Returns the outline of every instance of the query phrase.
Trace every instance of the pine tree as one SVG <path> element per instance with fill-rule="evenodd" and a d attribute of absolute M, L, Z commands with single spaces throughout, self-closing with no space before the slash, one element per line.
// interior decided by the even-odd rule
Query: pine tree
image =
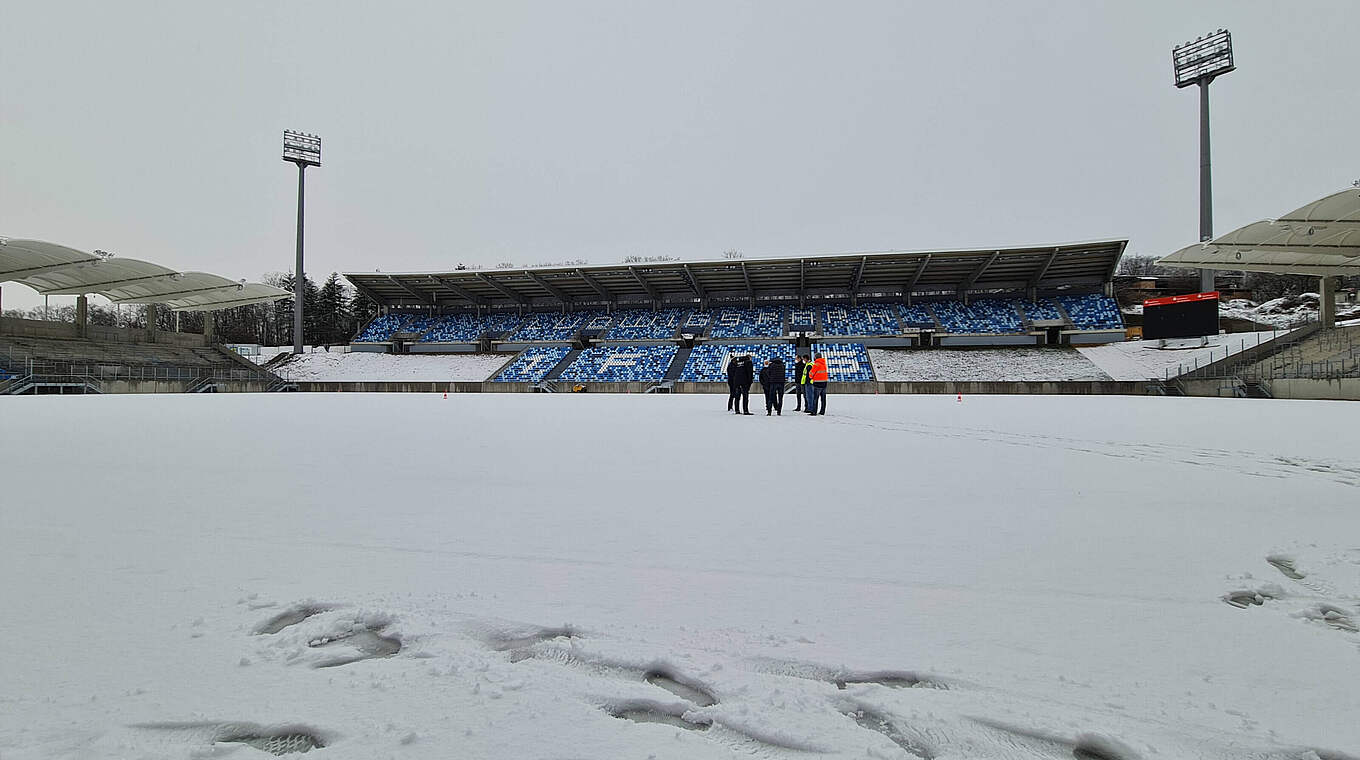
<path fill-rule="evenodd" d="M 350 315 L 351 319 L 345 340 L 346 341 L 377 315 L 377 305 L 361 293 L 356 290 L 350 303 Z"/>
<path fill-rule="evenodd" d="M 320 341 L 327 345 L 345 342 L 348 337 L 345 333 L 347 324 L 347 300 L 345 290 L 338 273 L 332 272 L 319 290 L 317 300 L 318 315 L 320 322 Z"/>

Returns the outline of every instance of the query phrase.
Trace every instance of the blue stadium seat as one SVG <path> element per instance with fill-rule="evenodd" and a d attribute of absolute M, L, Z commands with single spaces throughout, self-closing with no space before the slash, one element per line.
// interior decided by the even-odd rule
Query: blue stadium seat
<path fill-rule="evenodd" d="M 509 337 L 510 341 L 564 341 L 572 339 L 585 325 L 601 318 L 608 319 L 608 314 L 600 311 L 587 311 L 563 314 L 559 313 L 537 313 L 525 315 L 520 327 Z"/>
<path fill-rule="evenodd" d="M 859 336 L 892 335 L 899 333 L 898 320 L 891 305 L 872 305 L 871 306 L 849 307 L 830 306 L 822 308 L 822 334 L 840 336 Z"/>
<path fill-rule="evenodd" d="M 411 318 L 396 332 L 414 334 L 421 337 L 428 330 L 438 321 L 438 317 L 428 316 L 416 316 Z"/>
<path fill-rule="evenodd" d="M 820 354 L 827 359 L 828 376 L 830 381 L 839 382 L 859 382 L 870 381 L 874 379 L 870 361 L 865 345 L 858 343 L 819 343 L 812 346 L 814 356 Z"/>
<path fill-rule="evenodd" d="M 442 316 L 435 321 L 421 338 L 421 342 L 473 342 L 479 339 L 487 330 L 487 320 L 473 313 L 463 313 Z"/>
<path fill-rule="evenodd" d="M 393 334 L 399 331 L 411 317 L 407 315 L 390 314 L 375 317 L 354 340 L 354 342 L 383 342 L 390 341 Z"/>
<path fill-rule="evenodd" d="M 675 337 L 677 330 L 689 314 L 687 309 L 672 308 L 657 310 L 624 310 L 615 313 L 612 327 L 604 337 L 608 340 L 663 340 Z"/>
<path fill-rule="evenodd" d="M 754 370 L 758 379 L 759 370 L 770 360 L 776 357 L 783 359 L 791 381 L 795 356 L 795 347 L 788 343 L 733 344 L 704 343 L 693 349 L 678 379 L 687 382 L 726 382 L 726 365 L 731 358 L 742 355 L 749 355 L 753 357 Z"/>
<path fill-rule="evenodd" d="M 702 335 L 712 321 L 712 313 L 707 311 L 695 310 L 690 312 L 681 325 L 680 330 L 681 334 Z"/>
<path fill-rule="evenodd" d="M 1088 330 L 1123 329 L 1124 325 L 1121 313 L 1114 299 L 1100 294 L 1089 294 L 1078 296 L 1059 296 L 1057 300 L 1066 311 L 1077 329 Z"/>
<path fill-rule="evenodd" d="M 929 305 L 916 303 L 918 304 L 899 304 L 900 323 L 906 328 L 927 329 L 933 329 L 937 327 L 935 316 Z"/>
<path fill-rule="evenodd" d="M 710 337 L 717 338 L 780 337 L 784 332 L 784 318 L 783 309 L 778 307 L 763 307 L 754 309 L 743 309 L 727 308 L 716 311 L 713 320 L 713 326 Z"/>
<path fill-rule="evenodd" d="M 675 345 L 658 346 L 599 346 L 584 350 L 560 376 L 562 380 L 577 382 L 649 382 L 662 380 L 679 350 Z"/>
<path fill-rule="evenodd" d="M 815 310 L 811 308 L 790 308 L 788 318 L 788 330 L 791 332 L 814 332 L 817 328 L 816 323 Z"/>
<path fill-rule="evenodd" d="M 944 332 L 964 334 L 997 334 L 1024 333 L 1024 328 L 1018 313 L 1010 301 L 997 299 L 979 299 L 967 305 L 957 301 L 948 301 L 932 303 L 933 309 L 939 320 Z"/>
<path fill-rule="evenodd" d="M 571 349 L 566 346 L 542 346 L 529 348 L 519 354 L 511 364 L 494 378 L 494 382 L 538 382 L 544 379 L 551 370 L 564 359 Z"/>
<path fill-rule="evenodd" d="M 1066 321 L 1055 303 L 1050 299 L 1043 299 L 1035 302 L 1022 301 L 1018 303 L 1031 321 Z"/>
<path fill-rule="evenodd" d="M 595 333 L 601 333 L 609 330 L 615 321 L 615 316 L 605 312 L 587 312 L 582 322 L 580 330 Z"/>
<path fill-rule="evenodd" d="M 523 320 L 520 314 L 504 312 L 488 314 L 484 319 L 485 323 L 485 332 L 494 336 L 510 334 L 519 328 Z"/>

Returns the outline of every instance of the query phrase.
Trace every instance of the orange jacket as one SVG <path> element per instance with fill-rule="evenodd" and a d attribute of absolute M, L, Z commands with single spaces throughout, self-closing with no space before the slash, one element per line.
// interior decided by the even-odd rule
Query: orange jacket
<path fill-rule="evenodd" d="M 819 356 L 812 361 L 808 372 L 811 382 L 828 382 L 828 372 L 826 358 Z"/>

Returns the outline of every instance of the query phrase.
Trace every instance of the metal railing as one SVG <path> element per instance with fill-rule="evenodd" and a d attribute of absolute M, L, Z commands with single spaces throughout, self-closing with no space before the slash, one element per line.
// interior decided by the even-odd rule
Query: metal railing
<path fill-rule="evenodd" d="M 1306 322 L 1295 327 L 1288 327 L 1272 330 L 1270 337 L 1256 342 L 1251 346 L 1247 346 L 1245 336 L 1236 340 L 1237 346 L 1233 346 L 1234 341 L 1230 340 L 1221 346 L 1216 346 L 1205 356 L 1196 355 L 1190 363 L 1179 363 L 1164 370 L 1163 380 L 1169 380 L 1173 378 L 1200 379 L 1228 377 L 1232 374 L 1213 374 L 1214 365 L 1248 350 L 1283 338 L 1300 327 L 1306 326 Z M 1294 340 L 1276 345 L 1276 349 L 1285 350 L 1307 339 L 1307 335 L 1301 335 Z"/>
<path fill-rule="evenodd" d="M 1284 378 L 1329 379 L 1360 376 L 1360 328 L 1331 328 L 1308 330 L 1285 342 L 1269 346 L 1269 354 L 1264 356 L 1243 356 L 1242 361 L 1223 361 L 1231 356 L 1244 354 L 1251 348 L 1240 342 L 1237 352 L 1230 351 L 1231 346 L 1225 346 L 1224 356 L 1204 362 L 1197 361 L 1191 366 L 1180 365 L 1167 371 L 1164 380 L 1236 379 L 1249 384 Z M 1322 355 L 1327 358 L 1305 359 L 1310 355 Z M 1270 341 L 1262 341 L 1256 345 L 1265 345 Z"/>

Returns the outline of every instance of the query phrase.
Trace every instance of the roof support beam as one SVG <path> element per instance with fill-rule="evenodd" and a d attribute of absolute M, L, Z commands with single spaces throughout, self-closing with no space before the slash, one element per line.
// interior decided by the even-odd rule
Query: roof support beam
<path fill-rule="evenodd" d="M 529 301 L 516 291 L 501 283 L 495 280 L 483 273 L 478 272 L 474 276 L 486 284 L 490 286 L 510 299 L 521 305 L 527 305 Z"/>
<path fill-rule="evenodd" d="M 921 279 L 931 261 L 932 254 L 926 254 L 909 282 L 904 288 L 903 296 L 910 304 L 910 296 L 912 292 Z"/>
<path fill-rule="evenodd" d="M 1000 251 L 994 251 L 989 255 L 987 259 L 962 282 L 960 284 L 957 291 L 960 297 L 966 301 L 966 293 L 986 271 L 1000 256 Z"/>
<path fill-rule="evenodd" d="M 748 270 L 745 261 L 740 262 L 740 267 L 744 280 L 749 302 L 751 307 L 754 308 L 755 296 Z"/>
<path fill-rule="evenodd" d="M 867 261 L 867 257 L 862 257 L 856 266 L 849 285 L 849 292 L 852 306 L 857 306 L 857 297 L 859 286 L 862 280 L 864 269 Z"/>
<path fill-rule="evenodd" d="M 686 276 L 687 283 L 695 295 L 702 300 L 707 300 L 707 293 L 691 269 L 688 264 L 682 264 L 682 270 Z"/>
<path fill-rule="evenodd" d="M 80 261 L 52 264 L 4 272 L 0 272 L 0 282 L 21 279 L 38 273 L 57 271 L 62 269 L 89 266 L 97 264 L 98 260 L 84 260 Z"/>
<path fill-rule="evenodd" d="M 81 295 L 89 293 L 99 293 L 106 289 L 115 290 L 122 286 L 164 279 L 178 279 L 182 274 L 178 272 L 169 273 L 95 283 L 87 283 L 76 287 L 53 290 L 41 291 L 44 295 Z"/>
<path fill-rule="evenodd" d="M 418 290 L 404 280 L 388 274 L 387 279 L 408 293 L 415 297 L 417 301 L 429 303 L 433 305 L 436 299 L 433 294 L 427 295 Z"/>
<path fill-rule="evenodd" d="M 434 280 L 447 290 L 451 292 L 456 296 L 478 306 L 483 305 L 483 300 L 477 297 L 473 294 L 443 277 L 435 276 Z"/>
<path fill-rule="evenodd" d="M 629 266 L 628 270 L 643 289 L 653 301 L 659 303 L 661 299 L 657 290 L 645 279 L 637 268 Z"/>
<path fill-rule="evenodd" d="M 581 269 L 576 269 L 575 274 L 581 278 L 585 283 L 604 299 L 612 303 L 617 300 L 613 293 L 603 286 L 594 278 L 589 275 Z"/>
<path fill-rule="evenodd" d="M 541 287 L 554 297 L 566 304 L 571 303 L 574 299 L 563 291 L 545 280 L 532 271 L 526 271 L 525 274 L 530 280 Z"/>
<path fill-rule="evenodd" d="M 239 290 L 243 289 L 243 285 L 239 283 L 234 283 L 227 285 L 215 286 L 163 293 L 156 293 L 149 296 L 131 296 L 124 298 L 110 298 L 110 303 L 165 303 L 185 296 L 220 291 Z"/>
<path fill-rule="evenodd" d="M 808 306 L 808 261 L 805 257 L 798 260 L 798 309 L 806 309 Z"/>
<path fill-rule="evenodd" d="M 1030 290 L 1036 289 L 1058 256 L 1059 248 L 1054 248 L 1053 250 L 1029 281 L 1028 288 Z"/>
<path fill-rule="evenodd" d="M 1104 279 L 1108 282 L 1112 282 L 1117 272 L 1119 263 L 1127 246 L 1127 240 L 1120 243 Z"/>
<path fill-rule="evenodd" d="M 387 306 L 387 301 L 370 288 L 358 281 L 351 279 L 350 282 L 360 294 L 362 294 L 377 306 Z"/>

